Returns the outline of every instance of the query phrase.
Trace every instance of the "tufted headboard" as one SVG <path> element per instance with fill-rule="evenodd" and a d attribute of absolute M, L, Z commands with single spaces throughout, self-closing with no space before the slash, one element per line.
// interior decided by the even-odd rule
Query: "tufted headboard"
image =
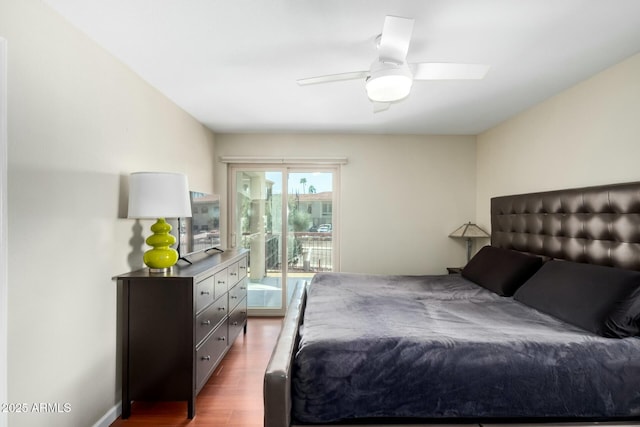
<path fill-rule="evenodd" d="M 554 259 L 560 259 L 636 270 L 640 270 L 640 182 L 543 192 L 497 197 L 491 199 L 491 245 L 535 254 Z"/>

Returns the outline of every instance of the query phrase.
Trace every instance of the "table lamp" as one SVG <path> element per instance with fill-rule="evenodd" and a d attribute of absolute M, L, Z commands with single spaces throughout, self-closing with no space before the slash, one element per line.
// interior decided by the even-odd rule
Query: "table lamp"
<path fill-rule="evenodd" d="M 491 236 L 482 229 L 475 224 L 469 222 L 464 224 L 452 232 L 448 237 L 458 238 L 462 238 L 466 239 L 467 245 L 467 261 L 468 263 L 471 257 L 472 245 L 472 239 L 483 238 L 487 238 Z"/>
<path fill-rule="evenodd" d="M 188 180 L 186 175 L 179 173 L 157 172 L 137 172 L 129 175 L 129 189 L 128 218 L 145 219 L 158 219 L 151 227 L 153 234 L 146 239 L 146 243 L 153 248 L 144 253 L 143 260 L 152 272 L 165 272 L 170 270 L 172 266 L 176 264 L 179 256 L 176 250 L 170 247 L 176 242 L 176 238 L 170 234 L 172 227 L 164 219 L 169 218 L 192 217 L 188 186 Z"/>

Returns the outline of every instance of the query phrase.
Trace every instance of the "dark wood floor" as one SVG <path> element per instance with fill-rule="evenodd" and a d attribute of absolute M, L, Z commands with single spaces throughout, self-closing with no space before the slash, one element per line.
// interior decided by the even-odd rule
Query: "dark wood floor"
<path fill-rule="evenodd" d="M 132 427 L 136 426 L 155 427 L 182 426 L 251 427 L 263 427 L 263 403 L 262 399 L 263 375 L 282 324 L 282 318 L 249 318 L 246 336 L 240 336 L 235 342 L 208 382 L 199 394 L 196 401 L 196 417 L 192 420 L 186 419 L 186 402 L 161 402 L 155 403 L 133 402 L 131 415 L 126 421 L 119 418 L 110 426 L 114 427 L 123 426 Z"/>

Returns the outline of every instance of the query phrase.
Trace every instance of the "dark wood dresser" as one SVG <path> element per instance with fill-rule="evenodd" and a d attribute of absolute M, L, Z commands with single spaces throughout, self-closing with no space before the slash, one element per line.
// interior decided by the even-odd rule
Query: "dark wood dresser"
<path fill-rule="evenodd" d="M 132 401 L 187 401 L 187 416 L 192 419 L 195 415 L 195 398 L 241 331 L 246 332 L 247 306 L 247 260 L 249 252 L 245 250 L 231 250 L 221 253 L 201 255 L 192 265 L 182 266 L 176 265 L 170 273 L 150 273 L 147 268 L 116 277 L 123 290 L 123 301 L 122 418 L 130 417 Z"/>

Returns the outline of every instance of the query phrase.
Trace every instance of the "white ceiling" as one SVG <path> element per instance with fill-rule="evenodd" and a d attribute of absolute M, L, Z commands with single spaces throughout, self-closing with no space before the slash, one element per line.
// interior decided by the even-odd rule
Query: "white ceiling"
<path fill-rule="evenodd" d="M 310 132 L 420 134 L 477 134 L 539 102 L 640 51 L 640 0 L 131 0 L 43 0 L 194 117 L 215 132 Z M 364 89 L 364 81 L 356 80 L 301 87 L 296 84 L 296 79 L 320 75 L 367 69 L 377 57 L 375 38 L 381 31 L 386 14 L 415 18 L 413 36 L 407 58 L 408 62 L 466 62 L 492 65 L 486 79 L 479 81 L 415 81 L 410 96 L 384 112 L 374 114 Z"/>

